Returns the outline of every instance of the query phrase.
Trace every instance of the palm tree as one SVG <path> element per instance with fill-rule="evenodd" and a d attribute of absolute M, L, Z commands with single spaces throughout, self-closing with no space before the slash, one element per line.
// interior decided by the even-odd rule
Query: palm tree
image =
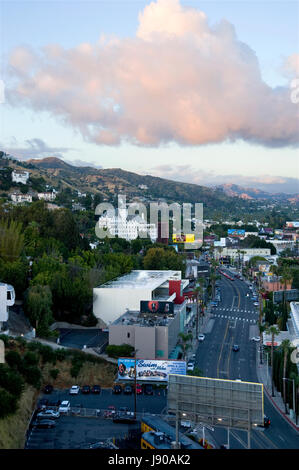
<path fill-rule="evenodd" d="M 287 377 L 286 376 L 287 362 L 288 355 L 290 351 L 291 344 L 290 340 L 286 339 L 282 341 L 281 346 L 281 347 L 283 351 L 283 378 Z M 283 397 L 285 404 L 285 413 L 287 413 L 287 409 L 286 390 L 286 380 L 283 380 Z"/>
<path fill-rule="evenodd" d="M 274 342 L 275 336 L 279 334 L 280 331 L 278 327 L 274 325 L 268 327 L 266 331 L 269 334 L 271 334 L 271 372 L 272 390 L 272 397 L 274 397 L 274 374 L 273 375 L 274 369 L 273 365 L 274 349 Z"/>
<path fill-rule="evenodd" d="M 180 332 L 178 335 L 180 339 L 179 344 L 182 350 L 183 359 L 185 360 L 186 359 L 186 355 L 187 351 L 193 346 L 189 343 L 192 342 L 193 336 L 191 333 L 187 334 Z"/>
<path fill-rule="evenodd" d="M 257 321 L 258 325 L 260 337 L 260 364 L 263 364 L 263 355 L 262 351 L 263 341 L 263 333 L 265 330 L 266 332 L 267 326 L 262 324 L 262 322 Z"/>
<path fill-rule="evenodd" d="M 287 283 L 290 281 L 292 281 L 292 277 L 293 278 L 291 270 L 289 268 L 285 267 L 282 271 L 281 281 L 284 283 L 284 289 L 283 300 L 284 306 L 286 303 L 286 297 Z"/>

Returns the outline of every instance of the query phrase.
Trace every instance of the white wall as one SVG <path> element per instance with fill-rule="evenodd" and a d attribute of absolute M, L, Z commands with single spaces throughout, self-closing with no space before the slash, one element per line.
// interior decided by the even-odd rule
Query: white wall
<path fill-rule="evenodd" d="M 7 297 L 7 286 L 5 285 L 1 286 L 0 287 L 0 323 L 2 322 L 6 322 L 8 319 Z"/>
<path fill-rule="evenodd" d="M 136 289 L 127 287 L 125 288 L 108 288 L 102 287 L 102 288 L 93 288 L 94 295 L 93 308 L 93 312 L 96 317 L 102 319 L 107 325 L 114 321 L 126 312 L 126 309 L 138 311 L 140 307 L 140 300 L 152 300 L 152 293 L 151 289 Z"/>

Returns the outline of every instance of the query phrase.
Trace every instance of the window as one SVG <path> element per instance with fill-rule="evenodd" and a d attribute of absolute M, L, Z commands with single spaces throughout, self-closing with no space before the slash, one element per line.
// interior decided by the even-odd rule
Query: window
<path fill-rule="evenodd" d="M 127 338 L 130 338 L 130 332 L 127 332 Z"/>

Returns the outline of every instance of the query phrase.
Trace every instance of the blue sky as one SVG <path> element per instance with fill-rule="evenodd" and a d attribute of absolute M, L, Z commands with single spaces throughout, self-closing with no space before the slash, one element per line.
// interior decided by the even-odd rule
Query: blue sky
<path fill-rule="evenodd" d="M 210 183 L 233 182 L 257 186 L 277 183 L 277 189 L 290 187 L 290 192 L 298 191 L 294 178 L 298 177 L 298 149 L 287 145 L 276 148 L 258 143 L 250 143 L 238 138 L 232 143 L 227 141 L 197 145 L 182 145 L 177 142 L 147 146 L 124 143 L 117 145 L 96 144 L 59 116 L 45 110 L 41 111 L 33 107 L 5 103 L 0 106 L 0 142 L 3 147 L 20 157 L 42 157 L 56 155 L 71 161 L 89 162 L 104 167 L 119 167 L 140 173 L 144 172 L 180 180 L 197 182 L 201 184 Z M 138 15 L 151 1 L 68 1 L 1 1 L 1 70 L 5 81 L 6 65 L 14 48 L 25 45 L 36 50 L 53 43 L 58 44 L 67 50 L 82 43 L 95 44 L 102 34 L 113 35 L 119 38 L 134 38 L 139 24 Z M 224 18 L 234 26 L 237 37 L 254 51 L 258 60 L 263 81 L 272 88 L 288 86 L 288 78 L 283 74 L 282 66 L 287 57 L 298 52 L 299 36 L 298 2 L 278 1 L 181 1 L 180 4 L 201 10 L 207 15 L 209 25 L 213 26 Z M 35 139 L 40 139 L 42 145 L 36 144 Z"/>

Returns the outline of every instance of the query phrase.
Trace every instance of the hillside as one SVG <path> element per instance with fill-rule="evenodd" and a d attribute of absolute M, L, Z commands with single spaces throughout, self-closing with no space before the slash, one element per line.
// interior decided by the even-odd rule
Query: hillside
<path fill-rule="evenodd" d="M 255 200 L 284 201 L 288 201 L 294 203 L 299 201 L 299 194 L 272 193 L 260 190 L 261 189 L 244 187 L 234 184 L 224 184 L 222 185 L 216 186 L 216 189 L 221 190 L 226 194 L 233 197 L 239 197 L 243 199 L 251 200 Z"/>
<path fill-rule="evenodd" d="M 221 187 L 211 188 L 195 184 L 173 181 L 158 177 L 138 174 L 118 168 L 104 169 L 99 169 L 92 167 L 77 167 L 55 157 L 50 157 L 39 160 L 33 159 L 26 162 L 4 158 L 0 158 L 0 168 L 7 165 L 11 169 L 27 169 L 30 173 L 31 180 L 39 183 L 43 182 L 45 187 L 53 187 L 59 191 L 68 188 L 72 191 L 77 192 L 99 194 L 104 201 L 115 202 L 115 196 L 120 193 L 126 194 L 128 202 L 135 198 L 147 203 L 154 201 L 164 200 L 169 203 L 173 202 L 184 203 L 204 203 L 205 217 L 212 217 L 216 215 L 240 217 L 245 213 L 252 213 L 257 211 L 260 198 L 254 197 L 253 190 L 247 194 L 245 188 L 241 188 L 236 185 L 225 185 L 227 188 Z M 0 173 L 0 189 L 1 187 L 1 178 L 4 174 L 3 169 Z M 292 201 L 295 205 L 298 201 L 294 195 Z M 266 198 L 269 202 L 273 202 L 272 197 Z"/>

